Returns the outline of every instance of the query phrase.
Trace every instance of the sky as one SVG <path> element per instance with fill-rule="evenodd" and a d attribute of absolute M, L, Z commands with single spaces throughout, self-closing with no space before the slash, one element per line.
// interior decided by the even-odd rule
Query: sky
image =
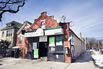
<path fill-rule="evenodd" d="M 47 11 L 48 15 L 53 15 L 58 22 L 60 22 L 62 16 L 64 15 L 66 18 L 66 22 L 72 21 L 71 23 L 71 27 L 75 33 L 79 36 L 80 32 L 81 32 L 84 37 L 94 37 L 99 39 L 103 39 L 103 0 L 27 0 L 25 5 L 23 5 L 25 6 L 19 9 L 21 10 L 17 13 L 16 14 L 6 13 L 3 15 L 2 22 L 1 21 L 0 26 L 1 28 L 5 26 L 5 24 L 11 21 L 16 21 L 22 23 L 25 21 L 28 21 L 32 23 L 35 21 L 33 20 L 39 17 L 41 12 L 43 11 Z"/>

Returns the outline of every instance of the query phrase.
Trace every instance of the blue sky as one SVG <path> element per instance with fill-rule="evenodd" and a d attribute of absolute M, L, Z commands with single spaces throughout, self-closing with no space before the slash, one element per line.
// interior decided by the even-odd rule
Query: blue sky
<path fill-rule="evenodd" d="M 4 14 L 2 19 L 3 19 L 2 23 L 0 23 L 0 27 L 6 26 L 5 25 L 6 23 L 11 21 L 13 20 L 23 23 L 25 21 L 29 21 L 33 23 L 35 18 L 36 19 L 39 16 L 42 11 L 47 11 L 48 13 L 48 15 L 53 15 L 56 17 L 54 18 L 58 20 L 58 22 L 59 22 L 62 16 L 62 15 L 66 16 L 66 21 L 72 21 L 71 26 L 73 27 L 71 27 L 76 34 L 79 35 L 80 31 L 84 37 L 95 37 L 101 39 L 103 39 L 103 0 L 27 0 L 27 1 L 24 7 L 20 8 L 20 11 L 19 12 L 15 14 L 7 13 Z"/>

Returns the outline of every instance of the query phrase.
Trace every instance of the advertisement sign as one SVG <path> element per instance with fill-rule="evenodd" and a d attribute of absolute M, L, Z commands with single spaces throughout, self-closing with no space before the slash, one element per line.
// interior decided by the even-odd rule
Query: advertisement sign
<path fill-rule="evenodd" d="M 47 42 L 47 36 L 42 36 L 40 37 L 39 38 L 39 42 Z"/>
<path fill-rule="evenodd" d="M 38 49 L 36 47 L 34 50 L 34 58 L 39 58 L 39 56 Z"/>
<path fill-rule="evenodd" d="M 49 37 L 49 46 L 55 46 L 55 37 Z"/>

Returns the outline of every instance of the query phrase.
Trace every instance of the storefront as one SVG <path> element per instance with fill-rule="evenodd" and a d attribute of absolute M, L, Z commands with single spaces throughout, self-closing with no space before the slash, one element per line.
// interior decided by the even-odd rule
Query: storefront
<path fill-rule="evenodd" d="M 27 47 L 25 42 L 25 46 L 20 46 L 22 47 L 26 47 L 28 50 L 27 49 L 28 53 L 28 58 L 31 59 L 40 59 L 38 58 L 42 59 L 40 58 L 44 57 L 48 58 L 46 59 L 52 61 L 57 61 L 71 63 L 71 57 L 72 59 L 71 54 L 72 56 L 71 52 L 74 52 L 73 48 L 71 48 L 70 42 L 69 38 L 70 40 L 70 24 L 69 22 L 65 23 L 57 23 L 57 22 L 54 18 L 53 16 L 49 16 L 48 17 L 47 12 L 42 12 L 40 16 L 36 19 L 35 18 L 34 24 L 30 25 L 28 29 L 27 30 L 25 28 L 23 29 L 26 30 L 25 34 L 24 33 L 25 40 L 24 38 L 24 42 L 27 37 L 27 39 L 28 43 L 27 41 L 28 46 Z M 22 31 L 23 27 L 27 26 L 26 25 L 22 27 L 21 29 Z M 17 44 L 18 46 L 18 43 Z"/>
<path fill-rule="evenodd" d="M 65 62 L 64 61 L 64 54 L 65 52 L 63 44 L 63 36 L 61 35 L 57 35 L 53 36 L 49 36 L 48 39 L 48 45 L 49 43 L 48 48 L 48 52 L 49 50 L 48 55 L 48 60 L 55 61 Z"/>
<path fill-rule="evenodd" d="M 36 58 L 38 59 L 38 58 L 41 58 L 41 57 L 47 57 L 47 59 L 52 61 L 61 61 L 61 62 L 64 62 L 64 54 L 65 54 L 65 49 L 63 45 L 63 38 L 65 37 L 63 36 L 63 32 L 61 27 L 58 27 L 58 28 L 54 28 L 53 29 L 51 28 L 51 29 L 49 28 L 49 29 L 45 29 L 45 30 L 43 30 L 43 33 L 42 30 L 39 30 L 39 32 L 37 33 L 38 30 L 34 32 L 27 32 L 27 33 L 25 33 L 25 37 L 28 38 L 29 44 L 30 45 L 31 49 L 30 51 L 32 50 L 32 54 L 34 55 L 32 56 L 35 59 Z M 34 33 L 36 33 L 36 35 L 33 35 Z M 41 31 L 42 33 L 40 33 Z M 31 33 L 33 33 L 31 34 Z M 38 34 L 38 35 L 37 35 Z"/>

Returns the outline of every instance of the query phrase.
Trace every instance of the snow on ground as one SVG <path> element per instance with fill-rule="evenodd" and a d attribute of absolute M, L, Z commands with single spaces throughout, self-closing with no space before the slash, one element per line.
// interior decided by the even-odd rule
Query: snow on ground
<path fill-rule="evenodd" d="M 92 51 L 93 54 L 91 55 L 96 65 L 100 67 L 103 67 L 103 54 L 102 54 L 98 51 Z"/>

